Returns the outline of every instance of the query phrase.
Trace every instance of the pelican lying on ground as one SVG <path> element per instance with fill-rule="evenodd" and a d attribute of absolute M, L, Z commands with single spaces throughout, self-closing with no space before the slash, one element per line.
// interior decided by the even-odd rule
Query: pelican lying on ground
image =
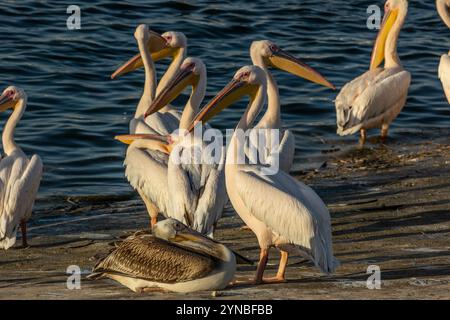
<path fill-rule="evenodd" d="M 255 127 L 255 129 L 277 129 L 280 131 L 279 142 L 279 148 L 277 151 L 279 154 L 279 165 L 281 170 L 289 173 L 294 159 L 295 149 L 295 138 L 292 132 L 288 130 L 283 130 L 280 106 L 280 98 L 277 83 L 269 70 L 269 66 L 283 70 L 295 75 L 330 88 L 335 89 L 335 87 L 323 77 L 300 61 L 282 50 L 273 42 L 267 40 L 253 41 L 250 49 L 250 53 L 253 64 L 262 68 L 265 72 L 267 76 L 267 93 L 268 105 L 267 110 L 264 115 Z M 264 164 L 270 157 L 271 148 L 270 131 L 266 131 L 265 140 L 266 147 L 264 148 L 265 153 L 257 154 Z M 246 153 L 254 164 L 257 159 L 252 159 L 251 153 Z M 253 145 L 259 145 L 257 141 L 253 140 Z M 250 137 L 256 137 L 251 135 Z"/>
<path fill-rule="evenodd" d="M 11 247 L 15 244 L 17 231 L 20 225 L 22 233 L 22 243 L 25 248 L 27 244 L 26 223 L 31 216 L 33 207 L 40 183 L 42 175 L 43 166 L 39 155 L 33 155 L 30 161 L 23 151 L 14 141 L 14 132 L 17 125 L 26 109 L 27 97 L 24 91 L 18 87 L 11 86 L 6 89 L 0 97 L 0 111 L 4 111 L 10 108 L 14 110 L 13 111 L 3 130 L 2 139 L 3 147 L 5 155 L 0 159 L 0 249 L 7 249 Z"/>
<path fill-rule="evenodd" d="M 381 141 L 386 140 L 390 123 L 396 118 L 403 108 L 406 102 L 411 79 L 410 73 L 403 68 L 397 53 L 397 43 L 400 31 L 406 19 L 408 4 L 407 0 L 387 0 L 385 6 L 385 13 L 382 25 L 375 43 L 371 59 L 370 70 L 344 86 L 336 99 L 337 124 L 338 128 L 337 133 L 342 136 L 352 134 L 360 131 L 361 137 L 361 144 L 365 143 L 367 129 L 376 128 L 381 128 Z M 384 69 L 378 67 L 385 59 Z"/>
<path fill-rule="evenodd" d="M 142 147 L 165 152 L 169 154 L 167 177 L 159 176 L 159 180 L 164 180 L 167 185 L 167 190 L 163 190 L 163 183 L 158 181 L 159 186 L 153 186 L 149 181 L 154 181 L 153 163 L 151 163 L 144 157 L 139 161 L 130 165 L 129 176 L 140 177 L 143 192 L 150 197 L 159 208 L 164 208 L 164 215 L 181 221 L 200 233 L 208 235 L 212 237 L 216 224 L 222 215 L 223 209 L 228 200 L 225 187 L 224 168 L 225 149 L 221 148 L 221 154 L 217 162 L 207 152 L 206 144 L 198 137 L 186 134 L 198 112 L 206 90 L 206 67 L 200 59 L 190 57 L 185 59 L 174 79 L 165 87 L 147 110 L 146 115 L 150 115 L 157 112 L 164 106 L 172 102 L 188 86 L 192 86 L 192 93 L 186 104 L 181 118 L 179 131 L 175 132 L 169 136 L 135 135 L 118 136 L 117 138 L 126 143 L 132 142 L 129 149 L 136 153 L 142 153 Z M 159 196 L 153 197 L 156 191 Z"/>
<path fill-rule="evenodd" d="M 154 291 L 155 287 L 160 289 L 183 293 L 208 290 L 219 290 L 225 288 L 233 278 L 236 270 L 236 258 L 233 252 L 223 245 L 204 236 L 173 219 L 167 219 L 156 224 L 153 228 L 153 236 L 148 232 L 139 232 L 119 243 L 115 249 L 95 266 L 89 278 L 94 279 L 109 277 L 136 292 Z"/>
<path fill-rule="evenodd" d="M 450 52 L 447 54 L 442 54 L 439 67 L 439 77 L 442 83 L 445 94 L 449 103 L 450 103 Z M 450 4 L 450 0 L 437 0 L 436 4 L 439 15 L 446 25 L 450 28 L 450 14 L 449 10 Z"/>
<path fill-rule="evenodd" d="M 240 120 L 232 137 L 227 151 L 225 172 L 227 192 L 233 207 L 245 223 L 256 234 L 261 249 L 259 262 L 255 278 L 250 283 L 273 282 L 280 282 L 285 280 L 285 273 L 289 252 L 300 254 L 310 259 L 325 273 L 333 273 L 339 263 L 333 255 L 330 216 L 325 204 L 313 190 L 281 170 L 272 175 L 265 175 L 264 170 L 264 165 L 255 165 L 239 164 L 238 155 L 243 153 L 244 143 L 237 135 L 238 130 L 248 130 L 252 125 L 265 102 L 267 84 L 265 71 L 256 66 L 248 66 L 240 69 L 235 75 L 233 79 L 199 114 L 193 122 L 206 121 L 219 112 L 243 97 L 249 95 L 250 103 Z M 281 258 L 278 272 L 275 278 L 264 279 L 263 275 L 268 257 L 268 251 L 271 246 L 276 246 L 281 252 Z M 304 68 L 303 72 L 312 74 L 311 70 Z"/>
<path fill-rule="evenodd" d="M 164 135 L 169 134 L 178 128 L 181 113 L 170 106 L 166 105 L 153 115 L 144 119 L 144 114 L 150 104 L 154 98 L 172 79 L 186 56 L 187 50 L 187 39 L 183 33 L 170 31 L 161 35 L 149 30 L 146 25 L 139 25 L 136 30 L 135 37 L 137 40 L 140 53 L 129 60 L 114 72 L 111 78 L 114 79 L 133 71 L 141 67 L 145 68 L 145 81 L 143 94 L 138 104 L 134 118 L 130 122 L 130 134 L 141 133 L 159 134 Z M 157 85 L 154 63 L 155 62 L 167 57 L 172 57 L 172 62 Z"/>

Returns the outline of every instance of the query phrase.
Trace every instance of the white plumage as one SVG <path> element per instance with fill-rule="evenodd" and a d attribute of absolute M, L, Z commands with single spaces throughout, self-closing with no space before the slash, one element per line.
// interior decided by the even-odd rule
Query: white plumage
<path fill-rule="evenodd" d="M 342 136 L 361 132 L 361 145 L 366 142 L 366 129 L 381 128 L 381 140 L 384 141 L 387 137 L 390 124 L 399 114 L 406 103 L 412 75 L 402 67 L 397 51 L 397 44 L 400 31 L 406 19 L 409 3 L 405 0 L 387 0 L 385 6 L 385 13 L 382 25 L 374 46 L 370 66 L 370 70 L 344 86 L 337 97 L 335 103 L 337 119 L 337 133 Z M 383 68 L 378 67 L 384 59 L 385 63 Z"/>
<path fill-rule="evenodd" d="M 277 82 L 269 70 L 269 66 L 277 68 L 307 79 L 314 82 L 333 88 L 335 87 L 318 73 L 302 62 L 282 50 L 273 42 L 266 40 L 262 40 L 253 42 L 250 48 L 250 54 L 253 64 L 261 68 L 265 71 L 267 80 L 267 98 L 268 104 L 266 112 L 258 123 L 254 128 L 258 131 L 265 131 L 264 138 L 264 142 L 255 138 L 259 135 L 250 135 L 249 143 L 252 148 L 258 147 L 262 152 L 258 153 L 252 153 L 248 147 L 245 151 L 251 163 L 258 163 L 270 165 L 274 167 L 278 164 L 273 162 L 278 161 L 279 168 L 285 172 L 289 173 L 293 163 L 295 152 L 295 136 L 288 130 L 283 128 L 283 124 L 281 118 L 280 97 Z M 272 140 L 273 136 L 277 138 L 279 143 L 278 147 L 275 147 Z M 278 131 L 276 136 L 274 131 Z"/>
<path fill-rule="evenodd" d="M 442 83 L 445 94 L 449 103 L 450 103 L 450 52 L 449 54 L 445 54 L 441 56 L 438 73 L 440 79 Z M 436 3 L 438 12 L 441 18 L 448 28 L 450 28 L 450 15 L 449 10 L 450 2 L 447 0 L 437 0 Z"/>
<path fill-rule="evenodd" d="M 171 81 L 181 64 L 186 54 L 187 41 L 185 36 L 181 33 L 175 32 L 167 32 L 160 37 L 152 33 L 146 25 L 140 25 L 136 28 L 135 35 L 139 49 L 142 62 L 145 72 L 145 81 L 143 93 L 136 110 L 134 117 L 130 122 L 130 134 L 154 134 L 166 136 L 170 134 L 179 127 L 180 115 L 178 111 L 167 105 L 159 112 L 146 116 L 145 112 L 154 99 L 157 92 L 166 84 Z M 165 214 L 167 210 L 167 168 L 168 156 L 164 153 L 152 150 L 139 148 L 136 144 L 129 147 L 124 163 L 126 176 L 131 185 L 137 190 L 144 202 L 150 217 L 152 225 L 156 223 L 158 214 Z M 171 64 L 157 87 L 156 73 L 150 50 L 147 44 L 154 39 L 159 40 L 164 39 L 166 47 L 177 51 Z"/>
<path fill-rule="evenodd" d="M 337 261 L 333 255 L 331 233 L 331 225 L 329 212 L 325 204 L 313 190 L 281 170 L 274 175 L 262 175 L 260 168 L 253 166 L 241 166 L 236 172 L 233 178 L 233 186 L 249 214 L 265 224 L 268 230 L 272 231 L 275 245 L 282 246 L 288 244 L 296 245 L 290 249 L 311 259 L 324 273 L 333 273 L 337 265 Z"/>
<path fill-rule="evenodd" d="M 246 95 L 250 95 L 250 103 L 238 124 L 227 150 L 225 171 L 226 187 L 230 200 L 234 208 L 244 222 L 256 235 L 261 249 L 260 258 L 255 279 L 250 283 L 273 282 L 282 282 L 285 278 L 285 273 L 289 252 L 295 252 L 309 258 L 325 273 L 333 273 L 339 263 L 333 255 L 330 216 L 326 206 L 320 198 L 312 189 L 297 181 L 285 172 L 281 171 L 268 175 L 264 164 L 243 164 L 239 162 L 239 155 L 246 144 L 238 136 L 239 132 L 246 132 L 252 125 L 265 102 L 266 92 L 266 75 L 263 69 L 257 66 L 248 66 L 240 69 L 235 75 L 232 82 L 225 88 L 208 104 L 195 121 L 207 119 L 217 113 L 216 109 L 224 109 L 237 100 Z M 273 279 L 262 279 L 268 256 L 268 250 L 271 246 L 275 246 L 282 252 L 277 276 Z"/>
<path fill-rule="evenodd" d="M 24 246 L 26 246 L 26 223 L 31 216 L 33 207 L 40 183 L 42 175 L 43 166 L 39 155 L 33 155 L 31 161 L 15 143 L 14 138 L 14 130 L 26 108 L 26 96 L 22 89 L 14 87 L 8 87 L 0 98 L 0 109 L 4 110 L 9 107 L 13 108 L 14 110 L 4 129 L 2 138 L 5 155 L 0 161 L 0 249 L 7 249 L 11 247 L 15 244 L 17 231 L 20 225 L 22 228 L 22 238 Z"/>
<path fill-rule="evenodd" d="M 411 74 L 402 67 L 385 69 L 379 68 L 373 71 L 368 71 L 344 86 L 335 101 L 337 117 L 338 135 L 345 135 L 353 134 L 362 129 L 380 128 L 383 123 L 389 123 L 393 121 L 401 111 L 405 104 L 411 79 Z"/>
<path fill-rule="evenodd" d="M 207 146 L 204 142 L 193 134 L 186 134 L 185 130 L 189 129 L 204 97 L 206 89 L 206 68 L 201 60 L 189 57 L 185 59 L 179 70 L 174 77 L 154 100 L 146 113 L 153 114 L 157 113 L 159 109 L 177 97 L 186 86 L 193 86 L 192 93 L 184 109 L 180 122 L 180 130 L 172 133 L 170 137 L 171 144 L 164 149 L 160 141 L 151 140 L 155 137 L 146 138 L 142 136 L 130 144 L 126 162 L 127 169 L 126 174 L 131 184 L 143 193 L 145 197 L 157 207 L 164 216 L 177 219 L 200 233 L 212 236 L 217 222 L 220 218 L 224 207 L 228 199 L 226 192 L 224 178 L 224 159 L 225 153 L 223 147 L 220 156 L 221 161 L 214 162 Z M 206 125 L 203 129 L 209 129 Z"/>
<path fill-rule="evenodd" d="M 225 185 L 224 169 L 225 159 L 225 148 L 222 148 L 219 162 L 208 161 L 207 145 L 201 141 L 194 140 L 191 135 L 181 138 L 171 153 L 168 165 L 168 181 L 171 206 L 168 213 L 169 217 L 174 218 L 184 223 L 200 233 L 208 235 L 212 237 L 216 224 L 221 217 L 224 208 L 228 200 Z"/>
<path fill-rule="evenodd" d="M 445 54 L 441 56 L 441 58 L 439 66 L 439 79 L 441 80 L 445 94 L 449 103 L 450 103 L 450 55 L 446 54 Z"/>

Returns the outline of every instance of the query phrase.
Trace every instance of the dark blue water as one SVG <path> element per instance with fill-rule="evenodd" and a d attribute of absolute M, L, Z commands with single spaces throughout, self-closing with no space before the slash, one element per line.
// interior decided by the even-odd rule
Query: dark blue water
<path fill-rule="evenodd" d="M 28 154 L 37 153 L 42 156 L 45 166 L 45 173 L 40 192 L 40 198 L 52 195 L 121 194 L 131 191 L 123 173 L 124 146 L 112 139 L 115 134 L 127 132 L 129 119 L 133 114 L 142 89 L 143 72 L 137 72 L 116 81 L 109 80 L 111 72 L 137 51 L 133 32 L 138 23 L 147 23 L 157 32 L 175 30 L 184 32 L 189 40 L 189 55 L 203 58 L 208 68 L 208 99 L 228 81 L 239 67 L 250 63 L 248 48 L 253 40 L 270 39 L 284 49 L 301 58 L 322 73 L 339 88 L 367 69 L 376 32 L 366 29 L 367 5 L 376 4 L 383 5 L 382 1 L 309 0 L 305 1 L 255 1 L 249 2 L 227 1 L 111 1 L 104 0 L 82 1 L 15 1 L 3 0 L 0 7 L 0 90 L 11 83 L 25 88 L 29 96 L 28 109 L 17 130 L 16 139 Z M 400 38 L 399 53 L 405 68 L 412 73 L 412 83 L 407 105 L 393 126 L 391 134 L 394 142 L 412 139 L 423 130 L 431 132 L 437 128 L 448 128 L 450 121 L 450 107 L 445 100 L 437 74 L 439 56 L 450 49 L 450 32 L 440 20 L 435 9 L 434 1 L 410 1 L 409 16 Z M 357 137 L 338 138 L 335 134 L 335 114 L 333 101 L 337 93 L 279 71 L 273 71 L 279 84 L 285 125 L 296 132 L 297 144 L 296 168 L 308 167 L 320 158 L 322 150 L 336 146 L 342 148 L 356 144 Z M 82 9 L 82 30 L 69 31 L 66 27 L 66 7 L 77 3 Z M 241 115 L 244 105 L 224 111 L 212 124 L 222 129 L 234 126 Z M 158 64 L 159 71 L 165 70 L 165 64 Z M 8 115 L 0 115 L 2 124 Z"/>

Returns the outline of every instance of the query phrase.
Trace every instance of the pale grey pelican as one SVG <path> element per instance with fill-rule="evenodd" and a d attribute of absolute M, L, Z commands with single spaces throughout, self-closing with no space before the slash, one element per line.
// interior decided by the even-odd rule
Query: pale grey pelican
<path fill-rule="evenodd" d="M 319 84 L 334 89 L 336 88 L 322 76 L 294 57 L 281 49 L 274 43 L 268 40 L 262 40 L 253 42 L 250 48 L 250 54 L 253 64 L 262 68 L 266 73 L 268 82 L 267 85 L 267 92 L 268 106 L 264 115 L 255 127 L 255 129 L 279 129 L 279 147 L 277 151 L 279 154 L 279 168 L 289 174 L 294 159 L 295 151 L 295 138 L 293 133 L 289 130 L 284 130 L 281 118 L 280 99 L 278 87 L 277 83 L 269 70 L 269 67 L 277 68 Z M 271 137 L 266 130 L 265 140 L 266 146 L 263 150 L 266 152 L 258 154 L 260 161 L 265 162 L 269 159 L 274 159 L 270 157 L 271 145 Z M 246 152 L 250 159 L 254 164 L 257 160 L 252 158 L 252 153 Z M 253 144 L 259 146 L 258 141 L 251 140 Z M 251 139 L 257 136 L 250 135 Z"/>
<path fill-rule="evenodd" d="M 154 160 L 147 157 L 141 157 L 140 161 L 135 161 L 127 171 L 141 183 L 144 194 L 154 200 L 157 207 L 164 208 L 164 215 L 181 221 L 200 233 L 212 236 L 216 225 L 221 216 L 228 199 L 225 186 L 224 169 L 225 148 L 221 148 L 221 156 L 216 163 L 206 152 L 208 148 L 201 139 L 186 134 L 199 110 L 200 105 L 205 95 L 207 78 L 205 65 L 200 59 L 190 57 L 185 59 L 174 79 L 165 87 L 148 108 L 146 115 L 157 113 L 161 108 L 170 103 L 188 86 L 192 86 L 192 92 L 184 108 L 180 123 L 180 130 L 168 136 L 140 135 L 124 135 L 115 137 L 125 143 L 130 143 L 129 152 L 140 154 L 144 152 L 142 148 L 157 150 L 169 154 L 168 165 L 166 172 L 167 177 L 159 176 L 160 181 L 154 182 Z"/>
<path fill-rule="evenodd" d="M 153 228 L 153 235 L 146 231 L 138 232 L 117 244 L 115 249 L 95 266 L 89 278 L 94 279 L 109 277 L 136 292 L 154 291 L 154 288 L 183 293 L 210 290 L 219 290 L 225 288 L 233 278 L 236 270 L 236 258 L 233 252 L 223 245 L 189 228 L 175 219 L 167 219 L 157 223 Z"/>
<path fill-rule="evenodd" d="M 406 19 L 409 3 L 405 0 L 388 0 L 385 4 L 385 15 L 377 38 L 374 47 L 369 71 L 345 85 L 337 97 L 335 102 L 337 117 L 338 134 L 342 136 L 352 134 L 360 131 L 361 137 L 361 144 L 365 143 L 367 129 L 376 128 L 381 128 L 381 141 L 386 140 L 390 123 L 396 118 L 403 108 L 406 102 L 411 79 L 411 74 L 402 67 L 397 51 L 397 44 L 400 31 Z M 384 68 L 377 67 L 385 60 Z"/>
<path fill-rule="evenodd" d="M 339 264 L 333 253 L 330 216 L 327 207 L 317 194 L 310 188 L 281 170 L 272 175 L 265 175 L 263 165 L 256 164 L 239 164 L 238 154 L 242 154 L 245 142 L 238 138 L 238 130 L 246 131 L 250 128 L 264 105 L 267 88 L 266 72 L 257 66 L 247 66 L 240 69 L 231 81 L 199 114 L 193 122 L 206 121 L 219 112 L 244 96 L 250 96 L 250 102 L 245 112 L 241 118 L 227 150 L 225 174 L 227 191 L 231 202 L 235 210 L 246 224 L 256 235 L 261 249 L 259 262 L 255 278 L 250 283 L 273 282 L 280 282 L 285 280 L 285 273 L 289 252 L 300 254 L 310 259 L 324 273 L 333 273 Z M 280 264 L 276 277 L 267 279 L 262 278 L 268 257 L 268 251 L 271 246 L 276 246 L 281 252 Z M 313 73 L 309 69 L 305 68 L 304 73 Z"/>
<path fill-rule="evenodd" d="M 28 246 L 27 241 L 26 224 L 31 216 L 32 211 L 39 187 L 42 176 L 43 167 L 41 159 L 38 155 L 33 155 L 30 160 L 16 143 L 14 139 L 15 128 L 26 110 L 27 100 L 27 95 L 23 90 L 17 87 L 9 86 L 0 97 L 0 111 L 4 111 L 11 108 L 13 111 L 4 128 L 2 136 L 2 140 L 4 155 L 0 161 L 0 249 L 7 249 L 11 247 L 15 244 L 17 231 L 20 225 L 22 233 L 22 243 L 24 247 Z"/>
<path fill-rule="evenodd" d="M 439 67 L 439 77 L 442 83 L 445 94 L 449 103 L 450 103 L 450 52 L 447 54 L 442 54 Z M 440 16 L 449 29 L 450 27 L 450 14 L 449 10 L 450 4 L 450 0 L 437 0 L 436 4 L 438 12 Z"/>

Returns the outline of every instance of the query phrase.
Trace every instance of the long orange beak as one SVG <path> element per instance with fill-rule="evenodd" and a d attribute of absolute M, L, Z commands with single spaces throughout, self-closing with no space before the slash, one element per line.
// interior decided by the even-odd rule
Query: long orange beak
<path fill-rule="evenodd" d="M 168 46 L 166 40 L 158 34 L 150 30 L 151 35 L 148 44 L 148 49 L 151 54 L 152 60 L 155 62 L 170 56 L 173 56 L 177 49 Z M 111 75 L 111 79 L 115 79 L 126 74 L 143 67 L 143 63 L 142 58 L 140 54 L 136 54 L 135 56 L 130 59 L 122 65 Z"/>
<path fill-rule="evenodd" d="M 318 72 L 300 60 L 294 57 L 288 53 L 278 48 L 278 51 L 271 56 L 272 57 L 267 58 L 269 62 L 272 66 L 288 72 L 295 75 L 315 83 L 335 90 L 335 86 L 331 83 L 323 76 Z"/>
<path fill-rule="evenodd" d="M 199 113 L 194 119 L 189 127 L 188 131 L 191 132 L 199 122 L 206 122 L 237 101 L 246 95 L 253 97 L 256 95 L 258 89 L 258 85 L 248 83 L 237 79 L 233 79 L 230 83 L 215 96 Z"/>
<path fill-rule="evenodd" d="M 397 19 L 398 15 L 398 9 L 390 10 L 386 11 L 383 20 L 381 27 L 376 39 L 371 57 L 370 70 L 374 70 L 378 68 L 383 61 L 385 57 L 385 49 L 387 38 L 393 26 Z"/>

